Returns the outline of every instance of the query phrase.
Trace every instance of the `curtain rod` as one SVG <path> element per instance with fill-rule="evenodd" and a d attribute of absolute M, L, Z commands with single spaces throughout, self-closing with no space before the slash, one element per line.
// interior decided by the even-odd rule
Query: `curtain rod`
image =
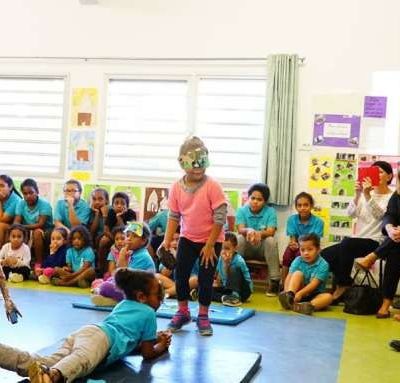
<path fill-rule="evenodd" d="M 254 57 L 246 57 L 240 58 L 236 57 L 232 58 L 227 57 L 199 58 L 171 58 L 147 57 L 149 58 L 143 57 L 87 57 L 67 56 L 63 57 L 43 56 L 0 56 L 0 60 L 70 60 L 93 61 L 176 61 L 242 61 L 267 61 L 267 57 L 260 58 L 260 57 L 252 58 Z M 305 57 L 299 57 L 299 61 L 302 65 L 305 61 Z"/>

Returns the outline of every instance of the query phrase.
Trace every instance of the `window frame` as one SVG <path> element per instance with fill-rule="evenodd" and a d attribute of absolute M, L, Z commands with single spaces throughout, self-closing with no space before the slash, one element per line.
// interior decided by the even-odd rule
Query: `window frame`
<path fill-rule="evenodd" d="M 35 73 L 23 74 L 19 73 L 0 73 L 0 79 L 19 79 L 36 80 L 59 79 L 64 81 L 63 102 L 62 113 L 63 113 L 62 120 L 60 144 L 59 150 L 60 156 L 60 160 L 57 173 L 40 172 L 34 176 L 38 178 L 62 179 L 65 177 L 67 160 L 66 161 L 67 149 L 67 137 L 69 137 L 68 124 L 69 113 L 70 77 L 67 73 L 47 74 Z M 6 173 L 12 173 L 12 177 L 20 178 L 32 176 L 32 173 L 26 170 L 14 170 L 2 169 Z"/>
<path fill-rule="evenodd" d="M 162 185 L 169 184 L 174 181 L 176 177 L 166 177 L 138 176 L 134 177 L 128 176 L 124 177 L 120 175 L 114 176 L 108 174 L 104 175 L 104 161 L 106 140 L 109 86 L 111 80 L 130 80 L 179 81 L 187 81 L 187 136 L 195 134 L 197 130 L 197 119 L 198 85 L 201 79 L 225 79 L 264 80 L 267 88 L 267 80 L 264 66 L 256 65 L 254 66 L 245 66 L 251 68 L 258 68 L 250 74 L 241 74 L 239 69 L 235 71 L 231 74 L 227 73 L 221 74 L 221 70 L 213 71 L 210 73 L 195 69 L 190 73 L 186 71 L 183 73 L 159 74 L 144 74 L 140 73 L 122 74 L 107 73 L 104 78 L 104 95 L 102 109 L 104 112 L 104 117 L 101 122 L 101 132 L 99 139 L 97 169 L 98 179 L 104 181 L 110 181 L 146 183 L 150 182 L 155 185 Z M 262 181 L 265 176 L 265 170 L 266 146 L 267 139 L 266 126 L 264 123 L 263 140 L 260 156 L 260 168 L 259 181 Z M 232 188 L 242 188 L 249 186 L 249 180 L 243 180 L 228 178 L 224 178 L 221 182 L 225 187 Z M 233 70 L 230 67 L 228 72 Z M 177 170 L 179 167 L 177 160 Z M 238 66 L 243 68 L 243 65 Z"/>

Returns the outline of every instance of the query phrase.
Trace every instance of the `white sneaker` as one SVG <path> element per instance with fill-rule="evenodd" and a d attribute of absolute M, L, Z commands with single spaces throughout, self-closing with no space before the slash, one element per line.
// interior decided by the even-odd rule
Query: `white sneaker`
<path fill-rule="evenodd" d="M 9 276 L 8 281 L 14 283 L 19 283 L 23 282 L 23 275 L 18 273 L 10 273 Z"/>

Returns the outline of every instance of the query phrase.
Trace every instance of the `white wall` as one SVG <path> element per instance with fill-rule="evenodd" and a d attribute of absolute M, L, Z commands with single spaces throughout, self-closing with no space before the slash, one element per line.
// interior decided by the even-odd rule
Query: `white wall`
<path fill-rule="evenodd" d="M 347 91 L 368 93 L 373 71 L 400 69 L 400 24 L 398 20 L 400 5 L 399 0 L 386 0 L 379 2 L 371 0 L 339 0 L 335 1 L 311 0 L 245 0 L 99 0 L 98 6 L 81 6 L 78 0 L 0 0 L 0 56 L 103 57 L 263 57 L 271 53 L 298 53 L 306 58 L 306 63 L 300 70 L 300 91 L 298 149 L 310 143 L 313 112 L 312 107 L 312 98 L 315 94 Z M 94 86 L 102 89 L 104 81 L 101 65 L 64 62 L 56 64 L 50 60 L 40 64 L 24 61 L 5 61 L 0 59 L 0 73 L 53 73 L 68 72 L 71 76 L 71 86 Z M 297 151 L 296 191 L 306 188 L 306 151 Z M 123 71 L 132 72 L 133 67 L 125 66 Z"/>

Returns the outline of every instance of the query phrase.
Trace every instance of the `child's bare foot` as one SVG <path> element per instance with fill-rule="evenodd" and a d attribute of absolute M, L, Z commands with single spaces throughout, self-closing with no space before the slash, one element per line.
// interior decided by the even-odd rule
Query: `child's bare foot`
<path fill-rule="evenodd" d="M 400 314 L 396 314 L 395 313 L 394 318 L 396 321 L 400 321 Z"/>
<path fill-rule="evenodd" d="M 377 256 L 373 253 L 371 253 L 366 256 L 362 258 L 360 258 L 355 261 L 356 265 L 357 266 L 361 268 L 361 269 L 368 270 L 372 267 L 375 262 L 377 258 Z"/>

